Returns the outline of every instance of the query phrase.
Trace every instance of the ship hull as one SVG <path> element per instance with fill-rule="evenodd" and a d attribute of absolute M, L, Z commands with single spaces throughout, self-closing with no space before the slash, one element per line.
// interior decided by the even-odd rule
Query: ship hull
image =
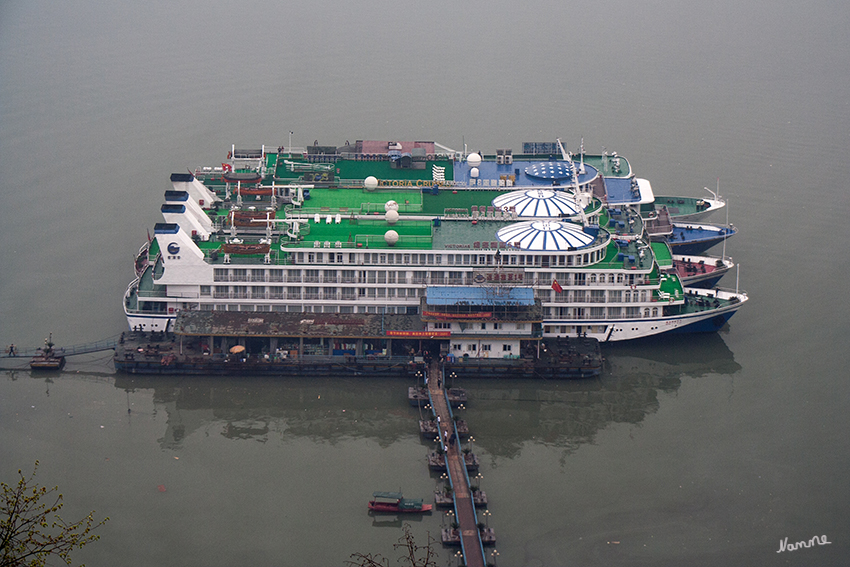
<path fill-rule="evenodd" d="M 661 335 L 667 333 L 707 333 L 719 331 L 732 316 L 748 300 L 745 294 L 693 288 L 687 288 L 686 291 L 691 294 L 694 302 L 700 300 L 708 303 L 716 295 L 725 299 L 738 298 L 735 302 L 723 307 L 715 308 L 706 305 L 705 309 L 666 317 L 611 320 L 545 320 L 543 326 L 558 327 L 567 326 L 576 333 L 596 339 L 600 342 L 614 342 L 632 340 Z M 605 329 L 600 333 L 597 329 Z"/>
<path fill-rule="evenodd" d="M 656 195 L 655 200 L 656 206 L 666 206 L 672 219 L 677 222 L 684 221 L 696 221 L 703 220 L 716 211 L 721 209 L 726 206 L 725 201 L 717 199 L 696 199 L 688 197 L 666 196 Z M 699 205 L 700 202 L 704 204 Z"/>

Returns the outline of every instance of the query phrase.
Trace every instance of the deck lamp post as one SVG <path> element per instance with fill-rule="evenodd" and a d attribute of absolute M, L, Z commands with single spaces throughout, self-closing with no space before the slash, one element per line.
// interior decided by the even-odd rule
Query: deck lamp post
<path fill-rule="evenodd" d="M 477 482 L 477 488 L 473 488 L 473 495 L 476 490 L 479 491 L 481 490 L 481 480 L 483 479 L 483 475 L 479 472 L 475 477 L 473 477 Z"/>

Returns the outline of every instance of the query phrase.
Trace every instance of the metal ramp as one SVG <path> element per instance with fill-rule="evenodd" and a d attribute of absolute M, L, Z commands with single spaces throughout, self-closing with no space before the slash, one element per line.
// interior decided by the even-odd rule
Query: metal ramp
<path fill-rule="evenodd" d="M 94 342 L 64 347 L 54 346 L 55 353 L 60 356 L 68 356 L 85 354 L 109 350 L 114 350 L 118 345 L 121 335 L 117 335 L 106 339 Z M 21 349 L 17 347 L 15 356 L 11 356 L 9 350 L 9 345 L 6 345 L 3 350 L 1 358 L 32 357 L 43 347 Z"/>

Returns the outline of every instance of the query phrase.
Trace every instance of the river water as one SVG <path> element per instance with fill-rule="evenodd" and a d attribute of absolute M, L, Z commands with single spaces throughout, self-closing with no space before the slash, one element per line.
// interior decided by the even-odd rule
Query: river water
<path fill-rule="evenodd" d="M 247 147 L 288 144 L 338 144 L 357 139 L 421 139 L 487 151 L 561 137 L 569 146 L 624 154 L 659 193 L 700 196 L 719 182 L 738 232 L 726 248 L 740 266 L 739 284 L 752 298 L 720 334 L 605 346 L 606 373 L 592 382 L 469 381 L 467 410 L 495 531 L 499 565 L 838 565 L 850 555 L 850 471 L 848 356 L 848 192 L 846 171 L 850 125 L 850 7 L 844 2 L 676 2 L 482 3 L 309 2 L 297 4 L 184 0 L 139 4 L 34 0 L 0 3 L 0 343 L 37 347 L 50 332 L 60 346 L 100 340 L 124 330 L 121 296 L 132 275 L 131 259 L 158 215 L 170 173 L 222 161 L 231 144 Z M 342 565 L 352 552 L 382 553 L 394 562 L 400 522 L 367 516 L 365 504 L 373 490 L 397 490 L 428 499 L 437 482 L 424 465 L 429 445 L 417 436 L 418 411 L 406 405 L 406 381 L 353 378 L 298 380 L 198 378 L 135 379 L 114 374 L 107 353 L 71 358 L 64 372 L 49 378 L 22 370 L 0 374 L 0 478 L 8 483 L 39 460 L 38 480 L 62 488 L 69 518 L 93 510 L 111 518 L 98 541 L 76 556 L 90 565 Z M 439 534 L 442 514 L 410 520 L 418 542 Z M 778 553 L 781 540 L 806 541 L 823 534 L 831 544 Z M 440 549 L 439 565 L 456 565 L 451 550 Z M 735 288 L 735 273 L 721 283 Z"/>

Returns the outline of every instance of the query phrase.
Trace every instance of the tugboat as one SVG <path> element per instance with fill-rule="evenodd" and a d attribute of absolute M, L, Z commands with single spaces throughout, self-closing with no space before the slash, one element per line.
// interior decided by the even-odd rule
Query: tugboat
<path fill-rule="evenodd" d="M 431 512 L 433 505 L 429 504 L 423 504 L 423 499 L 404 499 L 402 492 L 373 492 L 373 499 L 368 504 L 369 511 L 391 513 L 418 513 Z"/>
<path fill-rule="evenodd" d="M 57 371 L 62 369 L 65 364 L 64 350 L 58 352 L 53 348 L 54 344 L 52 341 L 52 332 L 45 341 L 45 346 L 37 350 L 35 354 L 30 361 L 30 368 L 33 370 L 46 370 Z"/>

